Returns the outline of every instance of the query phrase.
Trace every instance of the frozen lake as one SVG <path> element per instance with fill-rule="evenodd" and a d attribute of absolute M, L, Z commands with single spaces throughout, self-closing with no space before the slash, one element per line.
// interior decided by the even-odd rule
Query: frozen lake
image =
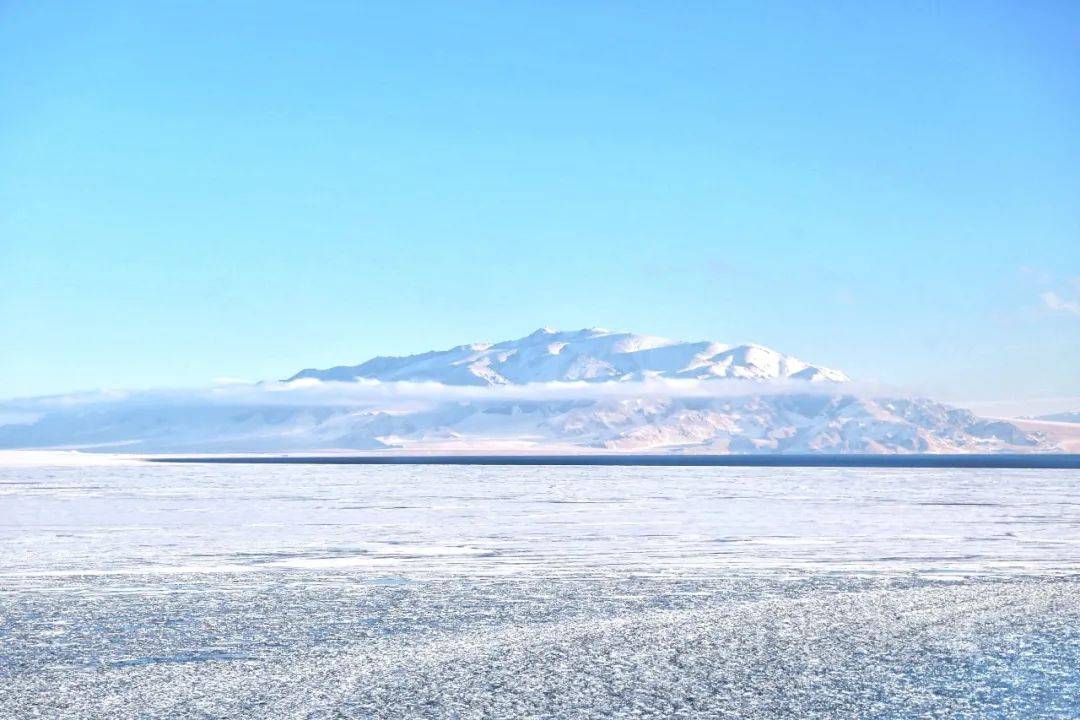
<path fill-rule="evenodd" d="M 1077 470 L 832 468 L 185 465 L 0 467 L 0 717 L 90 717 L 927 717 L 1080 717 L 1080 475 Z"/>

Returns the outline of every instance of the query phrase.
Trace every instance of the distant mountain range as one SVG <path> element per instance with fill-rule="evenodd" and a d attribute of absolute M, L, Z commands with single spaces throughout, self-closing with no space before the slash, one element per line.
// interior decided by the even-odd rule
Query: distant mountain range
<path fill-rule="evenodd" d="M 1069 411 L 1039 416 L 1030 419 L 1049 422 L 1072 423 L 1080 424 L 1080 411 Z"/>
<path fill-rule="evenodd" d="M 842 371 L 816 365 L 761 346 L 676 341 L 650 336 L 594 328 L 568 332 L 542 329 L 520 339 L 496 343 L 476 343 L 404 357 L 376 357 L 361 364 L 304 370 L 282 381 L 245 386 L 240 393 L 133 393 L 71 403 L 42 398 L 1 404 L 0 447 L 68 447 L 127 452 L 284 452 L 288 451 L 523 452 L 868 453 L 1046 451 L 1056 449 L 1039 434 L 1025 432 L 1010 422 L 977 418 L 971 413 L 918 397 L 866 397 Z M 374 396 L 356 396 L 355 388 L 387 390 Z"/>

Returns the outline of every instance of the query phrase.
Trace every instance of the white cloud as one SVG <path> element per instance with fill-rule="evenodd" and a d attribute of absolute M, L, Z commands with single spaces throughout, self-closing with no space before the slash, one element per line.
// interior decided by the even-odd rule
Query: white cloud
<path fill-rule="evenodd" d="M 1040 296 L 1047 308 L 1055 311 L 1068 313 L 1075 315 L 1080 315 L 1080 302 L 1063 298 L 1053 291 L 1042 292 Z"/>
<path fill-rule="evenodd" d="M 623 382 L 555 382 L 494 386 L 460 386 L 429 382 L 387 382 L 363 379 L 351 382 L 325 382 L 314 379 L 304 379 L 291 382 L 241 383 L 191 389 L 168 389 L 137 391 L 108 390 L 7 401 L 0 408 L 8 413 L 36 413 L 106 406 L 228 406 L 361 407 L 414 410 L 443 403 L 464 402 L 548 401 L 742 397 L 752 395 L 799 394 L 832 395 L 890 395 L 900 391 L 864 383 L 833 383 L 796 380 L 764 382 L 732 379 L 701 380 L 657 378 L 643 381 Z"/>

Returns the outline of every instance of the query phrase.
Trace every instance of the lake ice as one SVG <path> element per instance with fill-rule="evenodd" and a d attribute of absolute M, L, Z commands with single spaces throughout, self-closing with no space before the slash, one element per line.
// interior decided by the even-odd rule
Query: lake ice
<path fill-rule="evenodd" d="M 140 465 L 0 467 L 0 717 L 926 717 L 1080 717 L 1080 473 L 1074 470 L 1012 470 L 395 466 Z"/>

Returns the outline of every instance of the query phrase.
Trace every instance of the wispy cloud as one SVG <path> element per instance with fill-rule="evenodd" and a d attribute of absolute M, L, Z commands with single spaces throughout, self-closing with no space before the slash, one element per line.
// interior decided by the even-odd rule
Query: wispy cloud
<path fill-rule="evenodd" d="M 1080 301 L 1064 298 L 1055 292 L 1051 291 L 1042 292 L 1040 296 L 1045 306 L 1051 310 L 1080 316 Z"/>
<path fill-rule="evenodd" d="M 1053 275 L 1044 269 L 1036 268 L 1025 265 L 1019 268 L 1019 275 L 1025 282 L 1034 284 L 1038 286 L 1047 286 L 1052 284 L 1054 280 Z"/>
<path fill-rule="evenodd" d="M 848 394 L 867 395 L 889 395 L 899 391 L 882 386 L 863 383 L 821 383 L 795 380 L 763 382 L 728 379 L 706 380 L 658 379 L 629 382 L 555 382 L 493 386 L 459 386 L 430 382 L 386 382 L 362 379 L 351 382 L 326 382 L 310 379 L 287 382 L 225 384 L 202 388 L 131 391 L 109 390 L 14 400 L 0 404 L 0 409 L 9 413 L 46 413 L 63 410 L 76 411 L 106 406 L 190 406 L 205 405 L 228 406 L 356 407 L 395 410 L 414 410 L 444 403 L 471 402 L 613 401 L 643 399 L 744 397 L 752 395 L 799 394 L 832 395 Z"/>

